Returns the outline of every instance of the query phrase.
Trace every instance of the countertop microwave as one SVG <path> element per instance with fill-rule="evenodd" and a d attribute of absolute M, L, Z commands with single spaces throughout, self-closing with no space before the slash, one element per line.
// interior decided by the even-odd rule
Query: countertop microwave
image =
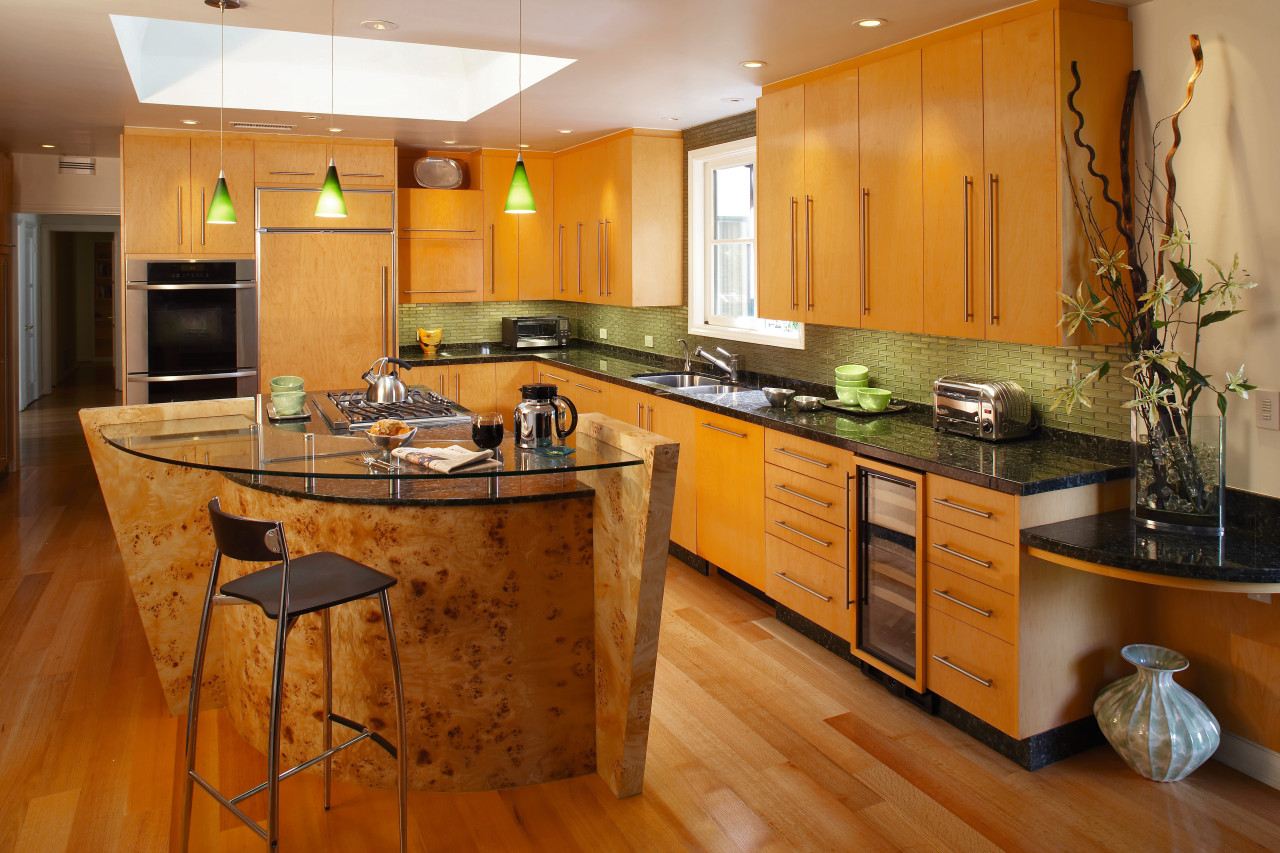
<path fill-rule="evenodd" d="M 564 347 L 568 345 L 571 334 L 571 321 L 565 316 L 524 316 L 522 317 L 503 317 L 502 322 L 502 342 L 504 346 L 514 349 Z"/>

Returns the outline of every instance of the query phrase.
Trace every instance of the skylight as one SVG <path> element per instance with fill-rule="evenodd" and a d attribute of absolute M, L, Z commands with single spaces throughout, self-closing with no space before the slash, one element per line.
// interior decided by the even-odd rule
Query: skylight
<path fill-rule="evenodd" d="M 465 122 L 517 94 L 517 54 L 375 39 L 337 37 L 334 49 L 334 113 L 348 115 Z M 330 109 L 330 37 L 326 35 L 236 27 L 226 27 L 226 104 L 227 108 L 326 114 Z M 219 105 L 220 31 L 219 25 L 129 16 L 110 15 L 139 102 L 214 108 Z M 524 54 L 522 74 L 525 89 L 571 64 L 576 60 Z"/>

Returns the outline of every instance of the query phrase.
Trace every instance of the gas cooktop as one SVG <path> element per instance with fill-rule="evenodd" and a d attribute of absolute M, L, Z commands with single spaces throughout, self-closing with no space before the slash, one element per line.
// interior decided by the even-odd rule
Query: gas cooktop
<path fill-rule="evenodd" d="M 378 420 L 390 418 L 400 420 L 411 426 L 430 425 L 434 426 L 469 422 L 467 410 L 436 392 L 411 389 L 405 401 L 397 403 L 375 403 L 367 400 L 363 390 L 347 390 L 313 393 L 310 399 L 335 433 L 365 430 Z"/>

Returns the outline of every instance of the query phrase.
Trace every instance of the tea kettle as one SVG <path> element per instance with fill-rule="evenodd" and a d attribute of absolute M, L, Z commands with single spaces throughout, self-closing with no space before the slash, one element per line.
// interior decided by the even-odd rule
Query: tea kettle
<path fill-rule="evenodd" d="M 546 382 L 521 386 L 522 401 L 514 408 L 513 425 L 516 446 L 528 449 L 552 446 L 575 431 L 578 419 L 576 408 L 570 399 L 557 394 L 557 386 Z M 567 428 L 561 429 L 562 415 L 567 411 L 571 419 Z"/>
<path fill-rule="evenodd" d="M 366 400 L 373 403 L 401 403 L 407 398 L 408 390 L 406 385 L 399 377 L 397 371 L 393 369 L 386 373 L 380 372 L 388 363 L 396 365 L 408 371 L 413 367 L 403 360 L 392 357 L 382 357 L 376 361 L 361 378 L 369 384 L 365 394 Z"/>

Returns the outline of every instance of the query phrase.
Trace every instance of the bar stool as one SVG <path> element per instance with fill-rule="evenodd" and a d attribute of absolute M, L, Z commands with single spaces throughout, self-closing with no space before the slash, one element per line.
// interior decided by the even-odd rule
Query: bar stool
<path fill-rule="evenodd" d="M 399 658 L 387 592 L 397 579 L 336 553 L 322 552 L 289 559 L 282 522 L 243 518 L 223 512 L 216 497 L 208 505 L 216 546 L 198 634 L 188 709 L 181 851 L 187 853 L 193 790 L 195 782 L 266 841 L 271 852 L 278 849 L 278 789 L 280 780 L 322 761 L 324 765 L 324 808 L 330 808 L 331 759 L 336 752 L 369 738 L 396 759 L 400 850 L 405 853 L 407 842 L 407 729 Z M 213 606 L 249 603 L 260 607 L 267 618 L 277 622 L 271 691 L 267 781 L 228 800 L 194 770 L 200 692 L 206 647 Z M 329 608 L 352 601 L 377 596 L 386 627 L 396 700 L 398 747 L 365 726 L 332 713 L 332 671 Z M 285 666 L 286 638 L 299 616 L 320 612 L 324 647 L 324 677 L 325 711 L 322 754 L 280 773 L 281 704 Z M 275 563 L 217 587 L 222 556 L 240 561 Z M 238 808 L 237 803 L 264 790 L 268 792 L 268 818 L 265 830 Z M 336 747 L 332 747 L 332 724 L 336 722 L 358 733 Z"/>

